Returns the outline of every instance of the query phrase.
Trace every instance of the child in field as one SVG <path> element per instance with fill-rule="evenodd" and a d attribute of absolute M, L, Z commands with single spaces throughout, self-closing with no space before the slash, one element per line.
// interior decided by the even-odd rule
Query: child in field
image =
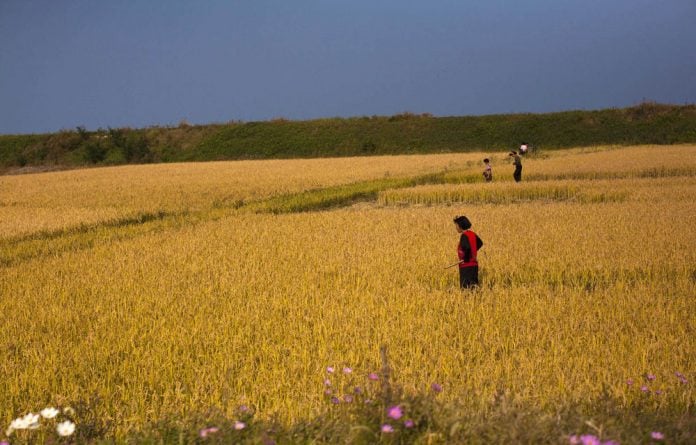
<path fill-rule="evenodd" d="M 492 180 L 492 168 L 490 164 L 490 160 L 486 157 L 483 161 L 485 165 L 485 168 L 483 172 L 483 178 L 484 176 L 486 182 L 491 182 Z"/>
<path fill-rule="evenodd" d="M 477 254 L 479 249 L 483 246 L 483 242 L 473 231 L 469 230 L 472 224 L 466 216 L 456 216 L 454 220 L 457 232 L 461 234 L 457 249 L 459 263 L 460 285 L 461 289 L 467 289 L 479 286 Z"/>

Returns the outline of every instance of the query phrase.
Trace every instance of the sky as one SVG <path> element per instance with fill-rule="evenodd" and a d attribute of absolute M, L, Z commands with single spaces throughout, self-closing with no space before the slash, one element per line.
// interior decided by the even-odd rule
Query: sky
<path fill-rule="evenodd" d="M 0 134 L 46 133 L 83 126 L 87 129 L 160 126 L 266 120 L 281 118 L 296 120 L 397 114 L 407 112 L 449 116 L 549 112 L 631 106 L 646 101 L 677 104 L 696 103 L 696 0 L 197 0 L 0 0 Z"/>

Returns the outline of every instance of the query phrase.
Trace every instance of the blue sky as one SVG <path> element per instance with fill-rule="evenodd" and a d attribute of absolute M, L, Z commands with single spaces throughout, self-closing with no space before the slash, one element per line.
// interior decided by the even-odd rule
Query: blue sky
<path fill-rule="evenodd" d="M 338 116 L 389 115 L 401 112 L 431 113 L 437 116 L 556 111 L 631 106 L 644 100 L 680 104 L 696 102 L 696 0 L 474 0 L 304 0 L 192 1 L 170 0 L 0 0 L 0 133 L 38 133 L 85 126 L 89 130 L 105 127 L 176 125 L 183 119 L 193 124 L 285 118 L 296 120 Z"/>

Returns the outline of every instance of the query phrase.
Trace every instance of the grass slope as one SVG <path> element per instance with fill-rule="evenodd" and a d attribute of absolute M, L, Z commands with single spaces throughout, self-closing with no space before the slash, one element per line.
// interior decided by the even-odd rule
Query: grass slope
<path fill-rule="evenodd" d="M 79 126 L 76 130 L 42 135 L 0 135 L 0 171 L 25 167 L 109 165 L 156 162 L 207 161 L 229 159 L 252 159 L 354 156 L 393 154 L 509 150 L 524 140 L 539 148 L 548 149 L 599 145 L 664 144 L 696 142 L 696 105 L 679 106 L 645 103 L 631 108 L 537 114 L 522 114 L 456 117 L 437 117 L 405 113 L 389 117 L 336 118 L 307 121 L 291 121 L 280 119 L 271 121 L 191 126 L 183 123 L 177 127 L 154 127 L 143 129 L 101 129 L 91 132 Z"/>

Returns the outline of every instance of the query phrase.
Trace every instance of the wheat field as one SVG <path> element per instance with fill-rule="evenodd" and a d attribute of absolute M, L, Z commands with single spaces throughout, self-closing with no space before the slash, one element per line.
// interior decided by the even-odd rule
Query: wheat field
<path fill-rule="evenodd" d="M 444 155 L 388 156 L 355 158 L 290 160 L 245 161 L 124 166 L 56 172 L 34 175 L 0 177 L 0 238 L 26 236 L 39 231 L 58 231 L 78 225 L 105 222 L 142 213 L 162 212 L 173 213 L 207 210 L 213 207 L 222 207 L 243 201 L 387 176 L 402 176 L 446 169 L 460 169 L 472 164 L 479 159 L 479 154 L 442 154 Z"/>
<path fill-rule="evenodd" d="M 450 175 L 479 175 L 484 153 L 313 160 L 235 162 L 121 167 L 0 178 L 0 245 L 7 261 L 0 264 L 0 351 L 0 424 L 42 406 L 86 403 L 93 417 L 103 419 L 108 437 L 122 437 L 162 418 L 186 418 L 213 408 L 232 416 L 240 404 L 253 405 L 259 416 L 294 423 L 317 416 L 326 402 L 321 388 L 327 366 L 347 367 L 364 374 L 380 369 L 380 347 L 386 346 L 395 380 L 411 393 L 437 382 L 444 387 L 442 398 L 465 410 L 481 410 L 500 389 L 515 395 L 517 401 L 551 412 L 569 402 L 590 403 L 607 396 L 623 407 L 642 402 L 655 412 L 677 417 L 694 412 L 696 363 L 696 146 L 579 149 L 555 152 L 524 160 L 523 183 L 511 182 L 512 168 L 503 154 L 493 155 L 494 184 L 443 183 L 380 191 L 378 198 L 324 211 L 275 214 L 251 211 L 233 203 L 360 181 L 438 172 Z M 468 293 L 458 289 L 456 270 L 443 268 L 456 260 L 457 236 L 451 218 L 466 213 L 484 243 L 480 256 L 482 288 Z M 194 210 L 198 213 L 124 226 L 100 224 L 140 212 L 177 212 Z M 56 251 L 23 256 L 23 250 L 61 239 Z M 639 381 L 646 375 L 657 376 L 649 382 L 650 398 L 628 379 Z"/>

